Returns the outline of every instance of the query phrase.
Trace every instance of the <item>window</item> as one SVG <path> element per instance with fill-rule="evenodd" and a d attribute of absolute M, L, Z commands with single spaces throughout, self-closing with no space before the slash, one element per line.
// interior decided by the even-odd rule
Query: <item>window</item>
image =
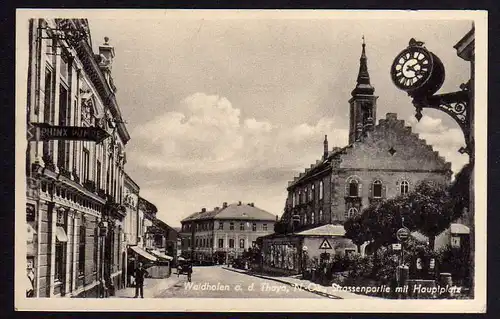
<path fill-rule="evenodd" d="M 304 223 L 307 224 L 309 223 L 309 219 L 307 214 L 305 214 L 304 217 Z"/>
<path fill-rule="evenodd" d="M 66 57 L 65 54 L 61 54 L 60 65 L 60 70 L 61 78 L 65 80 L 67 83 L 68 75 L 68 62 Z"/>
<path fill-rule="evenodd" d="M 353 179 L 351 179 L 348 184 L 348 196 L 351 197 L 358 197 L 359 195 L 359 185 L 357 180 Z"/>
<path fill-rule="evenodd" d="M 229 239 L 229 246 L 230 248 L 234 248 L 234 239 L 230 238 L 232 239 Z"/>
<path fill-rule="evenodd" d="M 407 194 L 409 191 L 409 182 L 405 180 L 401 182 L 400 186 L 400 190 L 401 194 Z"/>
<path fill-rule="evenodd" d="M 230 222 L 230 230 L 234 230 L 234 222 Z"/>
<path fill-rule="evenodd" d="M 267 225 L 268 224 L 263 224 L 262 227 L 263 227 L 263 231 L 267 231 L 268 230 Z"/>
<path fill-rule="evenodd" d="M 97 189 L 101 189 L 101 163 L 98 159 L 96 163 L 96 185 Z"/>
<path fill-rule="evenodd" d="M 313 183 L 311 186 L 311 200 L 314 200 L 315 198 L 315 186 Z"/>
<path fill-rule="evenodd" d="M 299 202 L 300 205 L 302 202 L 302 193 L 300 189 L 298 192 Z"/>
<path fill-rule="evenodd" d="M 78 268 L 78 272 L 79 276 L 84 275 L 85 261 L 85 249 L 86 231 L 85 220 L 83 217 L 81 220 L 81 224 L 79 227 L 79 251 Z"/>
<path fill-rule="evenodd" d="M 223 222 L 219 222 L 219 227 L 218 228 L 219 230 L 223 230 L 224 226 L 224 223 Z"/>
<path fill-rule="evenodd" d="M 244 249 L 245 247 L 245 241 L 244 239 L 240 239 L 239 242 L 239 248 L 240 248 Z"/>
<path fill-rule="evenodd" d="M 323 181 L 320 181 L 319 186 L 319 199 L 322 200 L 323 198 Z"/>
<path fill-rule="evenodd" d="M 240 230 L 243 230 L 241 231 L 245 230 L 245 224 L 242 222 L 240 222 Z"/>
<path fill-rule="evenodd" d="M 295 193 L 292 193 L 292 207 L 293 207 L 297 206 L 295 204 L 296 197 L 295 199 Z"/>
<path fill-rule="evenodd" d="M 64 282 L 65 275 L 66 249 L 66 244 L 67 240 L 66 229 L 67 224 L 66 215 L 66 211 L 63 209 L 58 209 L 56 215 L 56 232 L 55 255 L 55 280 L 60 282 Z"/>
<path fill-rule="evenodd" d="M 98 235 L 98 228 L 97 226 L 94 230 L 94 241 L 93 260 L 93 272 L 97 272 L 98 256 Z"/>
<path fill-rule="evenodd" d="M 308 200 L 311 201 L 313 200 L 313 193 L 314 185 L 312 185 L 311 188 L 312 189 L 308 191 Z"/>
<path fill-rule="evenodd" d="M 54 102 L 53 104 L 54 96 L 54 91 L 55 89 L 53 85 L 54 81 L 53 80 L 53 72 L 51 68 L 47 67 L 46 66 L 45 73 L 44 100 L 44 107 L 43 111 L 44 115 L 44 123 L 53 124 L 55 119 L 54 108 Z M 43 141 L 43 155 L 52 156 L 54 147 L 54 141 Z"/>
<path fill-rule="evenodd" d="M 90 162 L 90 153 L 88 149 L 84 148 L 83 151 L 83 165 L 82 182 L 85 182 L 89 180 L 89 174 L 90 166 L 89 168 Z"/>
<path fill-rule="evenodd" d="M 213 238 L 210 238 L 210 247 L 213 247 Z"/>
<path fill-rule="evenodd" d="M 350 207 L 346 213 L 345 216 L 346 220 L 347 219 L 354 216 L 358 211 L 358 209 L 354 207 Z"/>
<path fill-rule="evenodd" d="M 315 215 L 314 210 L 311 214 L 311 223 L 314 224 L 315 224 Z"/>
<path fill-rule="evenodd" d="M 223 238 L 219 238 L 218 241 L 218 248 L 223 248 L 224 246 L 224 240 Z"/>
<path fill-rule="evenodd" d="M 323 221 L 323 212 L 321 208 L 319 211 L 319 222 L 322 223 Z"/>
<path fill-rule="evenodd" d="M 382 182 L 379 180 L 375 180 L 373 183 L 373 198 L 381 198 L 382 196 Z"/>
<path fill-rule="evenodd" d="M 257 229 L 257 225 L 258 224 L 254 223 L 252 225 L 252 231 L 256 231 Z"/>
<path fill-rule="evenodd" d="M 70 110 L 68 100 L 68 92 L 65 86 L 61 84 L 59 94 L 59 125 L 66 126 L 70 124 Z M 69 141 L 59 140 L 58 143 L 58 167 L 63 168 L 67 170 L 69 169 L 69 156 L 70 158 L 69 149 Z"/>

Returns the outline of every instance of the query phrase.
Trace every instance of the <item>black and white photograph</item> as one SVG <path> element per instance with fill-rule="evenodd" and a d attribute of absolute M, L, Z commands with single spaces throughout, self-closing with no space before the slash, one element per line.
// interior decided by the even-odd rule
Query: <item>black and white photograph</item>
<path fill-rule="evenodd" d="M 486 312 L 487 12 L 479 11 L 218 10 L 100 9 L 64 10 L 17 9 L 16 24 L 16 146 L 15 303 L 18 310 L 327 312 Z"/>

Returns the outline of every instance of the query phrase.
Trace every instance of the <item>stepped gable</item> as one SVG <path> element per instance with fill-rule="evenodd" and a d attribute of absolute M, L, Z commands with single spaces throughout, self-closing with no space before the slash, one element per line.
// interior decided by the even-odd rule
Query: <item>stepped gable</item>
<path fill-rule="evenodd" d="M 220 210 L 214 215 L 215 219 L 221 219 L 244 220 L 255 220 L 274 221 L 276 220 L 276 216 L 268 212 L 257 207 L 252 203 L 247 204 L 239 202 L 240 203 L 236 203 L 230 204 L 226 207 Z"/>
<path fill-rule="evenodd" d="M 405 121 L 398 119 L 396 113 L 387 113 L 386 118 L 379 120 L 373 131 L 368 134 L 363 140 L 353 143 L 351 148 L 346 149 L 346 153 L 342 157 L 341 168 L 395 169 L 425 171 L 451 171 L 451 163 L 448 162 L 423 139 L 420 138 L 418 134 L 413 132 L 411 127 L 405 125 Z"/>

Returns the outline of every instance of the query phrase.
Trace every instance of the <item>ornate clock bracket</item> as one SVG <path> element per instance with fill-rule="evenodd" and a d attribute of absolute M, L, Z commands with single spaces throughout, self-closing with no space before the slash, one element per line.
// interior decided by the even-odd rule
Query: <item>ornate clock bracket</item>
<path fill-rule="evenodd" d="M 415 118 L 419 121 L 422 117 L 422 108 L 433 108 L 444 112 L 451 116 L 459 125 L 464 135 L 466 143 L 466 147 L 461 147 L 458 151 L 462 154 L 466 153 L 471 156 L 471 148 L 469 136 L 469 103 L 470 99 L 469 92 L 469 83 L 460 85 L 461 91 L 442 94 L 437 94 L 429 96 L 414 96 L 412 102 L 416 110 Z"/>

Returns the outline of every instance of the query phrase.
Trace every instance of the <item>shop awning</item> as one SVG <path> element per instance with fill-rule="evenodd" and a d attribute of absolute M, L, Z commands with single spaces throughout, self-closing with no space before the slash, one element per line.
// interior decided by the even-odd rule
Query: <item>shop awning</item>
<path fill-rule="evenodd" d="M 56 239 L 60 242 L 67 242 L 68 240 L 68 236 L 67 238 L 66 232 L 63 227 L 59 226 L 57 226 L 56 229 Z"/>
<path fill-rule="evenodd" d="M 168 260 L 173 260 L 173 257 L 166 255 L 157 250 L 152 250 L 151 253 L 156 256 L 163 259 Z"/>
<path fill-rule="evenodd" d="M 130 249 L 131 249 L 136 253 L 141 256 L 149 260 L 153 261 L 157 261 L 157 258 L 141 248 L 137 246 L 131 246 Z"/>

